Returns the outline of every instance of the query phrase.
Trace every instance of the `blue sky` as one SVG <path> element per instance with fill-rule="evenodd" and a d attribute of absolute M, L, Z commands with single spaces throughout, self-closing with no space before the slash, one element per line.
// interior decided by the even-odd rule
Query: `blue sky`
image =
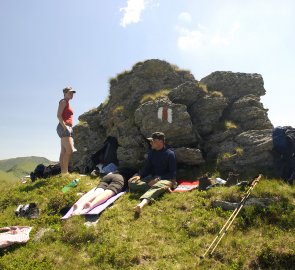
<path fill-rule="evenodd" d="M 126 70 L 130 70 L 135 63 L 148 59 L 155 58 L 165 60 L 184 69 L 190 70 L 197 81 L 215 71 L 224 71 L 260 73 L 264 79 L 266 94 L 262 99 L 264 106 L 269 109 L 269 117 L 274 125 L 290 125 L 295 127 L 293 107 L 294 100 L 295 50 L 295 1 L 289 0 L 126 0 L 100 1 L 96 0 L 0 0 L 0 121 L 1 125 L 0 140 L 0 159 L 34 155 L 46 157 L 52 160 L 59 160 L 60 142 L 55 130 L 58 122 L 56 115 L 58 102 L 62 97 L 62 89 L 69 84 L 78 91 L 71 103 L 75 112 L 74 123 L 77 124 L 79 115 L 98 106 L 107 98 L 109 89 L 109 79 Z"/>

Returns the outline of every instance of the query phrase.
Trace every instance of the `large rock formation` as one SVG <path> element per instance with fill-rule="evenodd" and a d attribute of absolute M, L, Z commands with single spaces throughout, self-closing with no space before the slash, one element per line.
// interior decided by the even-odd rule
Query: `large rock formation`
<path fill-rule="evenodd" d="M 149 60 L 135 64 L 131 71 L 124 72 L 110 81 L 110 92 L 109 99 L 94 110 L 87 112 L 79 117 L 79 124 L 74 127 L 75 145 L 78 150 L 73 156 L 73 165 L 84 172 L 93 168 L 91 157 L 102 145 L 107 136 L 113 136 L 117 138 L 119 145 L 117 152 L 119 163 L 123 166 L 139 166 L 143 163 L 145 154 L 149 146 L 145 138 L 155 131 L 165 132 L 167 144 L 174 148 L 179 166 L 183 165 L 187 168 L 200 167 L 209 162 L 215 164 L 221 172 L 236 171 L 243 173 L 255 173 L 266 170 L 272 166 L 272 157 L 271 153 L 272 145 L 271 131 L 273 127 L 267 116 L 267 112 L 260 100 L 260 96 L 265 94 L 262 77 L 258 74 L 253 74 L 226 72 L 215 72 L 198 81 L 194 77 L 189 71 L 184 71 L 164 61 L 156 60 Z"/>

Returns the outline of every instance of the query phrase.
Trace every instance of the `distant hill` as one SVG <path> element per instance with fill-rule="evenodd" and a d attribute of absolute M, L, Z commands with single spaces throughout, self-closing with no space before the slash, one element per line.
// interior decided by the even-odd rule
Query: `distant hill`
<path fill-rule="evenodd" d="M 30 157 L 20 157 L 2 160 L 0 160 L 0 182 L 12 182 L 16 181 L 21 177 L 28 174 L 35 169 L 36 165 L 43 163 L 44 165 L 48 165 L 52 163 L 54 163 L 53 162 L 43 157 L 40 157 L 32 156 Z"/>

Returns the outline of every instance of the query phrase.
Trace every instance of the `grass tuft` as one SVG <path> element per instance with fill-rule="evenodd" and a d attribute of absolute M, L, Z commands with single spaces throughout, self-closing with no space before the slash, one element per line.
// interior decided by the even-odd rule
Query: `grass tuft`
<path fill-rule="evenodd" d="M 171 90 L 172 89 L 163 89 L 161 90 L 160 90 L 154 93 L 150 93 L 146 94 L 141 98 L 140 103 L 141 104 L 142 104 L 148 101 L 153 101 L 159 98 L 163 97 L 167 97 L 167 96 Z"/>
<path fill-rule="evenodd" d="M 223 93 L 219 91 L 214 91 L 210 93 L 212 94 L 211 95 L 214 97 L 221 97 L 219 98 L 223 97 Z"/>
<path fill-rule="evenodd" d="M 238 128 L 237 124 L 233 123 L 235 122 L 229 121 L 225 121 L 224 124 L 226 130 L 233 129 L 237 129 Z"/>
<path fill-rule="evenodd" d="M 208 93 L 208 90 L 207 85 L 201 83 L 197 83 L 197 87 L 203 90 L 204 93 Z"/>

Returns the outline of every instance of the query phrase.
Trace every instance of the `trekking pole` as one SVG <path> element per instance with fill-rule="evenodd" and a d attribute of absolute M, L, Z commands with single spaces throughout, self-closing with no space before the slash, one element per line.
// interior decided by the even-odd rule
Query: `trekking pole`
<path fill-rule="evenodd" d="M 244 199 L 240 202 L 240 206 L 236 209 L 238 209 L 233 216 L 231 220 L 226 227 L 223 233 L 220 237 L 218 241 L 215 245 L 210 253 L 210 255 L 212 255 L 217 247 L 221 240 L 224 236 L 231 225 L 238 214 L 245 204 L 245 203 L 247 199 L 250 195 L 250 193 L 256 185 L 260 179 L 262 175 L 258 175 L 260 176 L 252 182 L 251 185 L 246 194 L 243 198 Z"/>
<path fill-rule="evenodd" d="M 256 185 L 259 181 L 261 179 L 262 175 L 260 174 L 257 178 L 252 181 L 251 185 L 242 199 L 238 206 L 233 212 L 228 219 L 218 234 L 211 243 L 210 245 L 202 256 L 200 256 L 201 259 L 205 258 L 205 257 L 209 251 L 216 241 L 217 241 L 217 243 L 215 245 L 210 253 L 210 255 L 212 255 L 219 243 L 226 233 L 228 229 L 231 225 L 235 218 L 238 214 L 244 205 L 251 192 Z M 219 240 L 218 241 L 217 240 L 219 237 Z"/>

